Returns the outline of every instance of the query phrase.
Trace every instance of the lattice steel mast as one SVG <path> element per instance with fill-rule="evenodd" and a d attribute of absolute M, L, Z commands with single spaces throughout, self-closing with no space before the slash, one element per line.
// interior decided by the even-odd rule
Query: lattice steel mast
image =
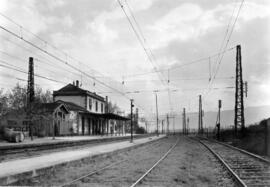
<path fill-rule="evenodd" d="M 236 84 L 235 89 L 236 87 L 235 96 L 235 117 L 234 121 L 235 129 L 235 135 L 238 136 L 238 128 L 241 128 L 242 136 L 245 128 L 244 111 L 243 92 L 243 82 L 242 73 L 241 50 L 241 46 L 239 45 L 237 45 L 236 62 Z"/>

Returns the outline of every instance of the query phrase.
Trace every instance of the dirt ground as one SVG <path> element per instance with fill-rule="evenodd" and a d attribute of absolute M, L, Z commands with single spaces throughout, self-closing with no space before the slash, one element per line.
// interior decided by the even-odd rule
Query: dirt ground
<path fill-rule="evenodd" d="M 90 177 L 85 178 L 71 185 L 72 186 L 129 186 L 134 182 L 160 158 L 161 158 L 176 141 L 179 137 L 181 139 L 175 148 L 161 164 L 150 173 L 139 186 L 223 186 L 233 186 L 233 183 L 229 176 L 207 149 L 197 142 L 188 138 L 181 136 L 170 136 L 170 137 L 141 146 L 131 150 L 94 158 L 89 160 L 75 163 L 58 168 L 51 172 L 41 176 L 19 182 L 13 185 L 47 186 L 57 186 L 62 185 L 72 180 L 88 173 L 102 167 L 121 161 L 124 161 L 117 164 L 110 168 L 96 174 Z"/>
<path fill-rule="evenodd" d="M 227 172 L 222 169 L 221 165 L 207 149 L 196 141 L 188 138 L 181 137 L 180 142 L 175 148 L 161 164 L 150 173 L 140 186 L 200 186 L 198 187 L 206 186 L 204 187 L 213 186 L 234 186 L 234 184 Z"/>

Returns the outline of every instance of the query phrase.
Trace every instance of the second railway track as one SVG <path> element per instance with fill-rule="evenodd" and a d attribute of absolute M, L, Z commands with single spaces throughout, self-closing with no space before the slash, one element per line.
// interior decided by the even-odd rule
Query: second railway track
<path fill-rule="evenodd" d="M 249 154 L 248 152 L 244 152 L 217 142 L 201 139 L 200 142 L 216 156 L 229 171 L 239 186 L 247 187 L 251 186 L 266 187 L 270 187 L 270 162 L 253 154 Z"/>
<path fill-rule="evenodd" d="M 125 182 L 124 186 L 129 186 L 133 187 L 136 186 L 141 183 L 154 168 L 159 165 L 160 161 L 161 163 L 175 147 L 178 144 L 179 140 L 178 138 L 174 143 L 169 143 L 172 141 L 167 142 L 169 148 L 164 154 L 164 152 L 160 155 L 155 154 L 155 160 L 151 160 L 151 164 L 145 164 L 145 166 L 146 167 L 135 170 L 129 177 L 122 176 L 129 172 L 130 169 L 127 164 L 130 164 L 130 162 L 133 162 L 134 167 L 139 162 L 143 160 L 150 160 L 147 157 L 151 155 L 150 153 L 148 156 L 146 152 L 145 158 L 139 158 L 139 157 L 131 161 L 129 160 L 122 160 L 118 162 L 113 163 L 106 166 L 93 171 L 77 178 L 71 181 L 61 185 L 62 186 L 69 186 L 76 183 L 81 182 L 86 183 L 90 182 L 91 186 L 93 181 L 90 180 L 94 180 L 96 179 L 92 179 L 96 175 L 99 177 L 103 175 L 106 175 L 106 171 L 111 172 L 109 177 L 107 176 L 106 178 L 112 178 L 116 177 L 118 181 L 122 181 Z M 155 147 L 160 147 L 161 142 L 156 142 L 150 147 L 154 148 L 151 150 L 152 152 Z M 118 173 L 120 175 L 118 175 L 114 173 Z"/>

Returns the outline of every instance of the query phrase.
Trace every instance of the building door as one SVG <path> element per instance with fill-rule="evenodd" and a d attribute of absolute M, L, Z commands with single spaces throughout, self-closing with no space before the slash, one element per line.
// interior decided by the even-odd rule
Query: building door
<path fill-rule="evenodd" d="M 92 119 L 88 118 L 88 133 L 90 136 L 91 132 L 91 120 Z"/>
<path fill-rule="evenodd" d="M 82 117 L 82 135 L 86 134 L 85 133 L 85 119 L 86 118 Z"/>

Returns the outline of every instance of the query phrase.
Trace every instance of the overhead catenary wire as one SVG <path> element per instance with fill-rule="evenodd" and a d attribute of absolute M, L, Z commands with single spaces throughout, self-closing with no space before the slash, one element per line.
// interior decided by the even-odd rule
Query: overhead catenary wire
<path fill-rule="evenodd" d="M 153 90 L 140 90 L 128 91 L 124 93 L 127 94 L 136 94 L 145 93 L 150 92 L 148 93 L 162 92 L 166 92 L 169 90 L 165 89 L 155 89 Z M 201 88 L 197 88 L 183 89 L 171 89 L 171 92 L 186 91 L 201 90 L 208 89 L 205 87 Z M 232 89 L 236 87 L 231 86 L 227 86 L 225 87 L 216 87 L 212 88 L 215 90 L 226 89 Z M 109 92 L 96 92 L 100 94 L 109 93 L 115 93 L 113 92 L 107 91 Z"/>
<path fill-rule="evenodd" d="M 231 36 L 234 30 L 234 28 L 240 14 L 240 12 L 243 6 L 244 2 L 244 0 L 242 0 L 238 9 L 237 14 L 234 20 L 232 27 L 226 40 L 226 41 L 225 45 L 223 49 L 224 51 L 227 47 L 231 38 Z M 222 54 L 220 58 L 218 60 L 217 67 L 209 84 L 209 88 L 207 92 L 204 94 L 202 95 L 208 95 L 212 88 L 213 82 L 215 79 L 220 67 L 222 61 L 224 56 L 224 54 Z M 230 20 L 229 24 L 231 22 Z M 227 32 L 226 33 L 227 35 Z"/>
<path fill-rule="evenodd" d="M 117 0 L 118 2 L 118 3 L 123 11 L 125 16 L 127 19 L 136 37 L 144 51 L 147 57 L 149 62 L 150 62 L 154 69 L 154 70 L 160 79 L 163 84 L 165 85 L 164 81 L 160 76 L 159 72 L 156 67 L 151 56 L 147 51 L 146 47 L 143 41 L 140 36 L 140 35 L 137 31 L 131 20 L 128 15 L 123 5 L 120 1 L 121 0 Z M 135 18 L 134 15 L 133 17 Z"/>
<path fill-rule="evenodd" d="M 91 70 L 94 70 L 96 72 L 95 70 L 91 68 L 87 65 L 79 60 L 74 58 L 75 57 L 70 56 L 65 52 L 62 50 L 61 50 L 47 41 L 40 37 L 36 34 L 32 32 L 28 29 L 24 27 L 23 26 L 12 19 L 4 14 L 0 12 L 0 16 L 4 17 L 6 19 L 20 28 L 21 32 L 23 31 L 27 31 L 26 32 L 31 34 L 33 36 L 38 39 L 46 45 L 44 46 L 49 46 L 55 50 L 59 52 L 63 55 L 80 63 L 81 63 L 87 67 Z M 22 32 L 21 34 L 21 38 L 23 38 Z"/>
<path fill-rule="evenodd" d="M 39 54 L 38 54 L 31 50 L 8 39 L 2 36 L 1 36 L 3 39 L 12 44 L 15 46 L 16 46 L 22 49 L 32 55 L 33 54 L 35 55 L 34 60 L 37 61 L 41 62 L 41 63 L 49 65 L 50 67 L 54 67 L 54 68 L 63 70 L 67 72 L 75 75 L 79 75 L 79 76 L 81 75 L 77 73 L 69 70 L 65 68 L 60 66 L 56 63 L 53 62 L 47 58 L 42 56 Z M 13 55 L 8 54 L 11 57 L 18 58 L 20 58 Z M 8 53 L 6 52 L 5 52 L 6 54 Z M 20 60 L 22 60 L 21 57 Z"/>
<path fill-rule="evenodd" d="M 126 97 L 122 92 L 106 84 L 92 76 L 88 74 L 76 67 L 70 64 L 66 61 L 60 58 L 49 52 L 48 52 L 35 44 L 31 42 L 30 41 L 20 37 L 19 35 L 13 32 L 2 26 L 0 26 L 1 29 L 7 32 L 17 38 L 22 40 L 28 44 L 43 52 L 44 53 L 60 62 L 67 65 L 68 66 L 74 69 L 88 77 L 97 80 L 95 81 L 109 88 Z M 128 99 L 130 99 L 129 97 Z"/>
<path fill-rule="evenodd" d="M 60 52 L 67 57 L 76 61 L 83 64 L 84 65 L 92 70 L 93 70 L 93 69 L 88 66 L 84 63 L 73 57 L 68 55 L 67 53 L 59 49 L 45 40 L 40 37 L 29 30 L 23 27 L 23 26 L 16 22 L 14 20 L 0 12 L 0 15 L 11 22 L 19 27 L 25 31 L 29 33 L 37 38 L 41 41 L 45 43 L 45 44 L 50 46 L 56 50 Z M 27 41 L 29 40 L 24 39 L 22 35 L 20 36 L 16 34 L 18 36 L 15 37 L 19 36 L 19 38 L 36 48 L 40 48 L 39 50 L 43 51 L 44 52 L 48 55 L 52 57 L 52 55 L 52 54 L 45 50 L 41 50 L 42 48 L 34 44 L 35 46 L 32 45 L 33 43 L 32 44 Z M 8 29 L 4 29 L 4 27 L 0 27 L 4 30 L 8 32 L 9 31 Z M 10 34 L 14 35 L 15 33 L 10 32 Z M 93 78 L 93 76 L 91 76 L 91 78 L 95 79 L 98 77 Z M 94 70 L 96 73 L 97 71 Z M 54 59 L 55 57 L 55 56 L 53 57 Z M 98 81 L 97 81 L 97 82 L 101 83 Z M 55 59 L 58 60 L 60 59 Z M 100 74 L 99 71 L 98 73 Z M 82 73 L 81 71 L 80 73 Z"/>
<path fill-rule="evenodd" d="M 92 79 L 93 80 L 103 86 L 112 90 L 113 90 L 124 97 L 129 100 L 131 99 L 122 92 L 117 89 L 113 87 L 108 85 L 102 81 L 101 81 L 94 76 L 92 76 L 76 67 L 68 63 L 66 59 L 66 61 L 42 48 L 43 47 L 40 47 L 26 39 L 21 35 L 21 36 L 4 27 L 5 26 L 0 26 L 0 28 L 18 39 L 22 40 L 23 41 L 33 47 L 37 49 L 58 61 L 63 63 L 67 65 L 69 67 L 79 72 L 88 78 Z M 46 44 L 46 45 L 49 44 L 48 42 L 24 28 L 20 25 L 16 23 L 16 22 L 9 18 L 10 22 L 11 21 L 18 26 L 20 26 L 20 29 L 23 29 L 29 32 L 38 38 Z M 49 45 L 59 51 L 67 56 L 67 53 L 64 52 L 58 49 L 52 45 Z M 74 58 L 75 57 L 68 56 L 69 58 L 74 60 L 80 63 L 82 63 L 82 62 Z M 139 108 L 145 111 L 144 108 L 137 103 L 136 104 L 138 107 Z M 8 18 L 8 16 L 3 16 L 6 18 Z M 3 14 L 1 13 L 1 15 L 5 15 Z M 88 67 L 87 64 L 86 66 Z M 96 70 L 95 72 L 97 72 Z"/>
<path fill-rule="evenodd" d="M 162 76 L 164 75 L 160 72 L 158 72 L 156 67 L 154 63 L 156 62 L 156 59 L 150 47 L 147 47 L 146 40 L 142 31 L 131 9 L 126 0 L 126 4 L 137 27 L 140 33 L 138 33 L 136 29 L 128 15 L 123 5 L 120 1 L 121 0 L 117 0 L 127 19 L 135 35 L 144 51 L 148 59 L 148 60 L 152 65 L 156 73 L 160 80 L 163 85 L 166 85 L 166 81 L 162 79 L 163 78 L 159 76 L 162 75 Z M 168 87 L 168 94 L 170 109 L 171 107 L 171 102 L 170 93 L 169 84 Z M 150 56 L 149 54 L 146 48 L 150 51 Z M 143 39 L 143 40 L 141 39 L 142 37 Z"/>
<path fill-rule="evenodd" d="M 225 50 L 221 52 L 219 52 L 210 56 L 205 57 L 194 60 L 192 60 L 188 62 L 178 65 L 173 66 L 171 67 L 160 69 L 157 71 L 164 72 L 170 70 L 174 70 L 185 67 L 186 66 L 201 62 L 206 61 L 208 62 L 209 60 L 209 58 L 213 58 L 216 57 L 221 54 L 231 51 L 237 47 L 235 46 L 233 47 L 231 47 L 226 50 Z M 142 73 L 135 74 L 125 75 L 124 78 L 140 76 L 156 73 L 155 71 L 151 71 Z"/>
<path fill-rule="evenodd" d="M 1 60 L 0 59 L 0 63 L 3 63 L 1 64 L 0 65 L 0 67 L 2 67 L 13 70 L 19 72 L 26 74 L 28 74 L 28 72 L 18 67 L 8 63 L 8 62 Z M 47 77 L 42 75 L 36 74 L 34 74 L 34 76 L 40 78 L 52 81 L 57 83 L 66 84 L 68 83 L 61 81 L 60 81 L 50 78 Z"/>
<path fill-rule="evenodd" d="M 237 5 L 236 1 L 238 0 L 234 0 L 235 5 L 234 6 L 232 13 L 230 17 L 227 25 L 226 28 L 224 36 L 222 40 L 222 42 L 219 49 L 219 52 L 223 50 L 223 46 L 225 41 L 226 41 L 227 36 L 229 32 L 230 27 L 233 17 L 235 11 L 237 6 Z M 218 62 L 218 60 L 220 56 L 219 54 L 216 62 Z"/>
<path fill-rule="evenodd" d="M 242 0 L 238 10 L 237 15 L 233 23 L 232 28 L 226 41 L 226 45 L 225 45 L 224 49 L 226 49 L 230 40 L 232 34 L 236 23 L 237 21 L 241 10 L 244 2 L 244 0 Z M 224 54 L 222 54 L 221 59 L 219 61 L 217 69 L 215 73 L 214 74 L 213 78 L 215 79 L 215 78 L 220 67 L 221 62 L 224 56 Z"/>
<path fill-rule="evenodd" d="M 170 82 L 177 81 L 203 81 L 207 80 L 208 82 L 209 78 L 210 77 L 196 77 L 192 78 L 178 78 L 170 79 Z M 145 83 L 146 81 L 147 80 L 141 79 L 137 79 L 133 80 L 127 80 L 125 81 L 127 85 L 127 83 L 132 83 L 132 82 L 136 83 L 140 82 Z M 216 79 L 221 80 L 230 80 L 235 78 L 234 76 L 230 76 L 228 77 L 216 77 Z M 147 81 L 161 81 L 158 79 L 148 79 Z"/>
<path fill-rule="evenodd" d="M 150 56 L 152 56 L 152 58 L 156 65 L 157 65 L 156 58 L 153 52 L 152 51 L 152 50 L 147 44 L 146 38 L 145 37 L 140 26 L 137 21 L 134 14 L 133 13 L 133 12 L 129 5 L 128 0 L 125 0 L 127 6 L 129 11 L 130 11 L 132 17 L 138 29 L 140 34 L 141 34 L 141 38 L 142 37 L 144 42 L 150 53 Z M 168 79 L 167 83 L 168 95 L 168 99 L 171 112 L 173 111 L 173 106 L 171 100 L 170 84 L 169 77 Z M 156 72 L 159 73 L 163 76 L 165 76 L 160 72 Z M 168 78 L 169 76 L 169 70 L 168 72 Z M 164 81 L 162 80 L 161 80 L 162 82 Z"/>
<path fill-rule="evenodd" d="M 0 53 L 1 53 L 7 56 L 17 60 L 17 61 L 25 63 L 27 61 L 21 58 L 10 54 L 1 50 L 0 49 Z M 52 73 L 56 73 L 50 69 L 45 68 L 36 64 L 34 65 L 37 66 L 41 69 L 48 71 Z M 35 58 L 34 59 L 38 61 L 40 61 Z"/>

